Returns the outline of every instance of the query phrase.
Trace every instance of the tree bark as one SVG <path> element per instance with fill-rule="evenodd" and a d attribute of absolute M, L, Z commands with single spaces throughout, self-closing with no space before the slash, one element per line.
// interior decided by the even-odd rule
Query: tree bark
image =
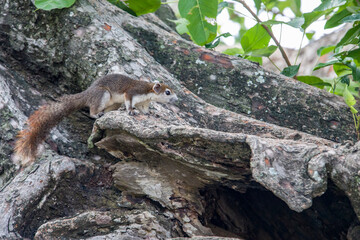
<path fill-rule="evenodd" d="M 4 144 L 0 169 L 0 236 L 16 238 L 24 237 L 40 239 L 53 238 L 126 239 L 163 238 L 205 235 L 212 235 L 261 239 L 283 239 L 288 237 L 295 225 L 307 224 L 314 220 L 324 221 L 324 226 L 308 231 L 306 227 L 298 229 L 295 234 L 322 239 L 345 233 L 356 235 L 356 217 L 360 216 L 358 143 L 354 146 L 338 143 L 355 140 L 351 115 L 341 98 L 291 79 L 266 71 L 256 64 L 199 47 L 181 37 L 154 14 L 135 18 L 105 1 L 80 0 L 71 8 L 47 12 L 35 9 L 31 1 L 7 0 L 0 7 L 0 86 L 1 140 Z M 83 112 L 75 113 L 53 130 L 46 142 L 46 151 L 34 165 L 18 173 L 11 161 L 12 145 L 17 131 L 21 128 L 29 114 L 46 100 L 52 100 L 59 96 L 84 90 L 97 77 L 116 72 L 144 80 L 160 80 L 171 86 L 180 98 L 176 106 L 153 104 L 150 116 L 129 116 L 123 111 L 110 112 L 94 122 Z M 281 231 L 271 220 L 276 214 L 265 208 L 267 204 L 283 213 L 278 221 L 290 229 Z M 348 212 L 340 224 L 335 224 L 337 212 Z M 332 196 L 342 202 L 326 206 Z M 252 199 L 257 198 L 246 206 L 239 199 Z M 264 195 L 273 202 L 261 205 Z M 335 221 L 325 224 L 326 216 Z"/>

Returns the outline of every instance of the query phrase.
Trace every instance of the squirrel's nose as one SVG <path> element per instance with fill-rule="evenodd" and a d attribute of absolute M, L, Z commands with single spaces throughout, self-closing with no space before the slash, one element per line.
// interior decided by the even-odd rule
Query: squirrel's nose
<path fill-rule="evenodd" d="M 171 99 L 171 101 L 170 99 L 171 103 L 173 103 L 177 101 L 178 99 L 177 95 L 175 93 L 174 95 Z"/>

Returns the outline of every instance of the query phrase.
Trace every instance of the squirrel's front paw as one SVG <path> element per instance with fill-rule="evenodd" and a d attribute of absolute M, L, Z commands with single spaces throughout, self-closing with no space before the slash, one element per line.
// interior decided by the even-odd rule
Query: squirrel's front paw
<path fill-rule="evenodd" d="M 136 114 L 137 113 L 133 110 L 129 110 L 128 113 L 130 116 L 135 116 Z"/>
<path fill-rule="evenodd" d="M 104 114 L 103 110 L 102 112 L 100 112 L 96 114 L 92 115 L 90 114 L 89 116 L 94 119 L 96 119 L 102 117 Z"/>
<path fill-rule="evenodd" d="M 97 119 L 98 118 L 102 117 L 105 113 L 102 111 L 103 112 L 99 112 L 97 115 Z"/>

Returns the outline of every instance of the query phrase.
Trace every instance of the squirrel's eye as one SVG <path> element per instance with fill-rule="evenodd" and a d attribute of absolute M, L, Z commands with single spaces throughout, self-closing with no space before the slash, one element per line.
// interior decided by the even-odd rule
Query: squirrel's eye
<path fill-rule="evenodd" d="M 170 90 L 166 90 L 165 93 L 166 95 L 170 95 L 171 94 Z"/>

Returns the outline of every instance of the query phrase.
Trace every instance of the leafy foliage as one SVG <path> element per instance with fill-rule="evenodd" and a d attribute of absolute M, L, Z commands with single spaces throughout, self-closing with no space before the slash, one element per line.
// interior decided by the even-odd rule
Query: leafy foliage
<path fill-rule="evenodd" d="M 298 76 L 297 79 L 302 82 L 319 88 L 322 89 L 326 86 L 329 87 L 331 87 L 331 84 L 318 77 L 314 76 Z"/>
<path fill-rule="evenodd" d="M 107 1 L 118 7 L 129 13 L 134 16 L 137 16 L 135 12 L 126 5 L 120 0 L 109 0 Z"/>
<path fill-rule="evenodd" d="M 107 0 L 111 3 L 122 9 L 135 16 L 139 16 L 150 13 L 155 12 L 161 5 L 161 0 Z"/>
<path fill-rule="evenodd" d="M 226 33 L 219 35 L 213 40 L 215 41 L 205 44 L 205 47 L 208 48 L 212 49 L 218 46 L 220 42 L 220 38 L 222 37 L 226 37 L 224 38 L 231 36 L 231 34 L 229 33 Z"/>
<path fill-rule="evenodd" d="M 35 6 L 39 9 L 46 10 L 48 11 L 54 9 L 68 8 L 74 4 L 76 0 L 35 0 Z"/>
<path fill-rule="evenodd" d="M 217 26 L 216 19 L 218 11 L 218 4 L 217 0 L 179 0 L 178 6 L 181 17 L 187 19 L 189 23 L 187 27 L 189 34 L 194 42 L 200 45 L 204 45 L 214 40 L 216 36 L 217 30 Z"/>
<path fill-rule="evenodd" d="M 289 66 L 285 68 L 284 69 L 281 73 L 282 74 L 289 77 L 293 77 L 296 76 L 297 72 L 298 73 L 300 67 L 300 63 L 299 65 L 295 65 Z"/>

